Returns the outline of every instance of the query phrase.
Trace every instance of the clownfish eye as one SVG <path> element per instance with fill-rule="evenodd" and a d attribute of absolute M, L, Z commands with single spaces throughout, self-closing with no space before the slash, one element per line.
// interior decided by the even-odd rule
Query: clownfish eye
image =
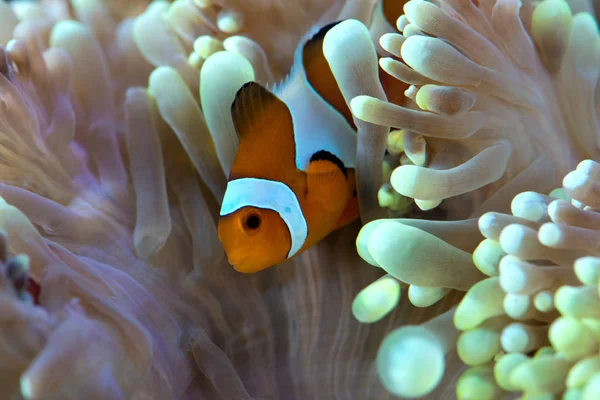
<path fill-rule="evenodd" d="M 247 216 L 244 222 L 244 226 L 249 230 L 252 231 L 256 230 L 260 227 L 261 221 L 261 217 L 255 214 L 250 214 L 252 215 Z"/>

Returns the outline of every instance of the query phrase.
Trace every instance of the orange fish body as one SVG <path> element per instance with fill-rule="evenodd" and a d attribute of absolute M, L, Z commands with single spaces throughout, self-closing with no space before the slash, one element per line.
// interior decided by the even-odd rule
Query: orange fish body
<path fill-rule="evenodd" d="M 232 106 L 232 117 L 239 140 L 239 147 L 232 168 L 222 205 L 217 233 L 231 263 L 238 272 L 254 273 L 278 264 L 297 255 L 321 240 L 333 231 L 357 219 L 359 215 L 356 195 L 354 172 L 356 153 L 356 133 L 351 114 L 322 53 L 322 40 L 334 23 L 321 29 L 298 50 L 291 75 L 271 92 L 255 82 L 246 83 L 238 92 Z"/>

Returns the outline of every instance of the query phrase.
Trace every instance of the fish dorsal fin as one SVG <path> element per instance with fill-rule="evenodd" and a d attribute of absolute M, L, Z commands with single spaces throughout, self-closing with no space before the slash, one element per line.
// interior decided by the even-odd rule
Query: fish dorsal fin
<path fill-rule="evenodd" d="M 352 115 L 340 90 L 323 52 L 323 42 L 327 32 L 341 21 L 337 21 L 327 25 L 322 28 L 310 39 L 305 44 L 302 50 L 302 62 L 306 75 L 308 81 L 313 88 L 321 97 L 341 114 L 342 114 L 352 127 L 355 127 Z"/>
<path fill-rule="evenodd" d="M 239 89 L 232 104 L 231 111 L 234 126 L 239 139 L 239 147 L 232 168 L 230 178 L 250 177 L 280 180 L 288 173 L 293 173 L 297 171 L 295 161 L 296 154 L 292 116 L 286 104 L 268 90 L 256 82 L 248 82 Z"/>

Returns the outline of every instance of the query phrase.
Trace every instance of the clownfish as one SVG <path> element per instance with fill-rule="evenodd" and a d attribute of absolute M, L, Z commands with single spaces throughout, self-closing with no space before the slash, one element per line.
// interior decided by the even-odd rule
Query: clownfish
<path fill-rule="evenodd" d="M 235 156 L 221 208 L 217 233 L 231 265 L 239 272 L 254 273 L 279 264 L 297 255 L 318 242 L 334 231 L 356 220 L 359 216 L 354 170 L 356 162 L 357 133 L 351 113 L 323 54 L 322 46 L 325 35 L 337 23 L 333 23 L 320 29 L 296 51 L 293 67 L 288 77 L 271 91 L 255 82 L 248 82 L 238 90 L 231 107 L 231 116 L 240 143 Z"/>

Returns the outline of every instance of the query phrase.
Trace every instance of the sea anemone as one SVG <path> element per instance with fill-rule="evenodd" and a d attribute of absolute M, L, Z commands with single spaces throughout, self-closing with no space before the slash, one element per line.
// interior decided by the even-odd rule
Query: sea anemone
<path fill-rule="evenodd" d="M 600 164 L 591 160 L 584 160 L 563 179 L 563 187 L 547 195 L 531 192 L 525 192 L 515 197 L 511 204 L 512 215 L 490 212 L 479 218 L 479 229 L 485 238 L 473 254 L 474 264 L 489 277 L 474 285 L 467 293 L 454 314 L 454 325 L 462 332 L 457 341 L 457 351 L 462 360 L 472 367 L 463 373 L 457 384 L 458 398 L 500 399 L 509 392 L 521 392 L 525 397 L 550 398 L 561 394 L 565 398 L 593 399 L 599 397 L 598 374 L 598 307 L 600 300 L 598 289 L 600 258 L 594 239 L 599 228 L 597 210 L 593 205 L 599 200 L 592 188 L 598 184 Z"/>
<path fill-rule="evenodd" d="M 600 394 L 598 385 L 593 378 L 596 371 L 593 367 L 598 349 L 598 277 L 599 253 L 592 241 L 597 232 L 597 212 L 590 206 L 599 200 L 597 195 L 588 189 L 597 184 L 600 163 L 585 159 L 563 179 L 563 187 L 548 195 L 527 191 L 515 197 L 511 205 L 512 215 L 491 212 L 483 215 L 479 220 L 480 231 L 485 237 L 475 252 L 473 259 L 478 268 L 490 276 L 477 284 L 468 292 L 456 311 L 454 323 L 463 332 L 458 341 L 458 353 L 466 364 L 476 366 L 458 379 L 459 397 L 495 398 L 503 391 L 550 397 L 561 394 L 567 398 L 593 399 Z"/>
<path fill-rule="evenodd" d="M 587 275 L 583 280 L 577 270 L 593 275 L 595 250 L 593 224 L 582 226 L 564 216 L 567 211 L 580 210 L 555 197 L 573 198 L 577 207 L 589 206 L 577 221 L 593 217 L 598 150 L 598 103 L 596 98 L 600 68 L 600 37 L 591 5 L 579 1 L 573 14 L 569 4 L 563 0 L 525 1 L 436 1 L 410 0 L 396 24 L 401 33 L 383 34 L 379 43 L 390 55 L 380 60 L 380 67 L 393 77 L 411 85 L 405 94 L 411 101 L 403 106 L 367 96 L 357 96 L 350 102 L 355 116 L 370 123 L 397 128 L 388 136 L 388 149 L 398 157 L 393 171 L 388 166 L 389 186 L 382 197 L 384 205 L 405 205 L 412 201 L 423 210 L 444 209 L 446 221 L 414 219 L 380 219 L 363 226 L 356 245 L 364 260 L 383 269 L 402 286 L 408 286 L 408 297 L 415 306 L 425 307 L 456 291 L 467 292 L 457 307 L 419 326 L 398 327 L 381 345 L 377 362 L 382 383 L 399 396 L 418 397 L 431 392 L 444 374 L 444 356 L 456 351 L 464 363 L 474 367 L 463 373 L 457 383 L 458 399 L 501 399 L 509 391 L 551 397 L 562 392 L 596 398 L 598 385 L 579 376 L 571 386 L 566 376 L 577 361 L 598 352 L 598 344 L 591 330 L 597 298 L 596 281 Z M 393 308 L 398 294 L 376 281 L 357 297 L 359 320 L 380 319 Z M 585 342 L 580 350 L 573 341 L 580 334 Z M 564 175 L 564 189 L 552 191 Z M 530 353 L 541 348 L 529 361 Z"/>
<path fill-rule="evenodd" d="M 595 253 L 577 247 L 580 239 L 593 246 L 594 210 L 596 164 L 589 161 L 554 195 L 573 201 L 576 211 L 562 201 L 552 209 L 549 193 L 582 158 L 596 159 L 598 36 L 595 20 L 583 1 L 574 17 L 565 1 L 486 0 L 409 1 L 401 12 L 400 1 L 155 1 L 47 0 L 39 2 L 0 3 L 0 182 L 0 293 L 5 319 L 0 330 L 3 393 L 9 398 L 48 399 L 82 398 L 379 399 L 394 395 L 455 398 L 454 384 L 463 363 L 473 366 L 458 380 L 458 397 L 486 399 L 511 391 L 561 393 L 565 386 L 591 398 L 598 393 L 597 361 L 591 357 L 597 328 L 585 302 L 597 302 Z M 229 110 L 235 91 L 250 79 L 272 85 L 288 74 L 296 45 L 312 26 L 349 18 L 328 33 L 323 50 L 354 117 L 359 137 L 357 176 L 363 226 L 355 244 L 363 263 L 353 249 L 359 226 L 349 226 L 287 263 L 252 276 L 236 274 L 226 262 L 215 231 L 218 209 L 237 144 Z M 587 339 L 583 351 L 572 347 L 572 331 Z M 28 294 L 25 277 L 42 288 L 38 299 Z M 553 380 L 535 373 L 551 366 Z M 519 250 L 536 250 L 544 263 Z M 487 220 L 495 236 L 486 235 Z"/>

